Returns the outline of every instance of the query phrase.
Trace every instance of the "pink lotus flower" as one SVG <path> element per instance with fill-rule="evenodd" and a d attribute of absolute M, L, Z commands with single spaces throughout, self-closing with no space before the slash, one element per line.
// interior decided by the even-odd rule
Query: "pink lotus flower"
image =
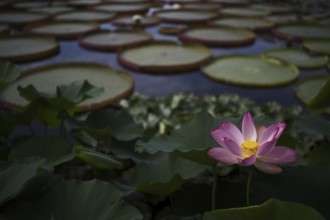
<path fill-rule="evenodd" d="M 273 174 L 279 173 L 283 170 L 278 165 L 292 162 L 296 160 L 297 156 L 295 151 L 287 147 L 279 146 L 274 146 L 285 128 L 285 123 L 281 122 L 274 123 L 268 127 L 262 126 L 255 127 L 251 114 L 248 111 L 244 116 L 242 123 L 242 132 L 233 124 L 229 122 L 222 123 L 219 128 L 212 131 L 211 135 L 221 147 L 216 147 L 209 150 L 208 155 L 225 164 L 238 164 L 242 166 L 248 166 L 253 165 L 262 172 Z"/>

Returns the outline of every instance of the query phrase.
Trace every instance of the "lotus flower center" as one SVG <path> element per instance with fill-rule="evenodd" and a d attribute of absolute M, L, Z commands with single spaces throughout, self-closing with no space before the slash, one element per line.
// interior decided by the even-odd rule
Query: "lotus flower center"
<path fill-rule="evenodd" d="M 257 152 L 260 146 L 260 144 L 255 141 L 253 141 L 247 140 L 249 141 L 244 141 L 241 145 L 241 149 L 243 153 L 245 159 L 246 158 L 247 158 L 251 156 L 251 155 L 255 155 Z"/>

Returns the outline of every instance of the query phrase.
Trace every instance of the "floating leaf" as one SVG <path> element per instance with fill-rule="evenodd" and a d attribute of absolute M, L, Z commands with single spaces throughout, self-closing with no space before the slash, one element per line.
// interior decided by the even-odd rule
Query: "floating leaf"
<path fill-rule="evenodd" d="M 241 208 L 228 209 L 218 210 L 211 211 L 204 214 L 203 220 L 239 220 L 262 220 L 266 219 L 269 220 L 288 219 L 311 220 L 309 219 L 318 220 L 326 220 L 319 213 L 312 208 L 305 205 L 299 203 L 289 202 L 284 202 L 273 199 L 271 199 L 266 202 L 260 205 Z"/>
<path fill-rule="evenodd" d="M 4 61 L 0 61 L 0 90 L 2 90 L 6 85 L 15 80 L 20 76 L 20 70 L 18 66 L 12 63 Z"/>
<path fill-rule="evenodd" d="M 38 156 L 46 159 L 48 163 L 52 165 L 52 166 L 56 166 L 62 163 L 70 160 L 74 158 L 74 154 L 71 154 L 73 148 L 68 144 L 67 144 L 65 140 L 57 137 L 49 136 L 36 136 L 14 147 L 11 151 L 9 155 L 9 161 L 21 161 L 29 157 Z"/>
<path fill-rule="evenodd" d="M 121 169 L 123 168 L 123 164 L 118 160 L 112 156 L 104 153 L 98 152 L 92 149 L 85 148 L 81 146 L 76 146 L 75 145 L 74 150 L 77 154 L 77 156 L 88 164 L 98 169 Z"/>

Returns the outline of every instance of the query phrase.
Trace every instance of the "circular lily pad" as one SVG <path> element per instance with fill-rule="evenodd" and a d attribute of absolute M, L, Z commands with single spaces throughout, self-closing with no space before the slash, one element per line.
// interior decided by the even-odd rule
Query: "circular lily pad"
<path fill-rule="evenodd" d="M 185 9 L 198 10 L 210 10 L 217 11 L 222 8 L 220 4 L 212 3 L 201 2 L 198 2 L 194 3 L 185 3 L 180 6 Z"/>
<path fill-rule="evenodd" d="M 208 11 L 202 11 L 183 9 L 172 9 L 168 10 L 163 10 L 159 11 L 155 14 L 160 20 L 164 22 L 177 23 L 199 23 L 206 22 L 218 16 L 216 12 Z"/>
<path fill-rule="evenodd" d="M 207 0 L 208 2 L 219 3 L 225 6 L 244 6 L 249 4 L 251 3 L 247 0 Z"/>
<path fill-rule="evenodd" d="M 280 60 L 273 58 L 260 56 L 250 55 L 233 55 L 229 56 L 224 56 L 218 57 L 204 65 L 203 65 L 201 69 L 204 74 L 213 80 L 220 81 L 236 85 L 255 87 L 272 87 L 281 86 L 289 83 L 293 81 L 297 78 L 299 74 L 299 70 L 294 65 L 286 63 Z"/>
<path fill-rule="evenodd" d="M 44 7 L 48 5 L 49 4 L 48 2 L 38 1 L 24 1 L 20 2 L 16 2 L 11 5 L 11 7 L 19 9 L 24 9 L 35 8 Z"/>
<path fill-rule="evenodd" d="M 151 43 L 144 45 L 125 49 L 118 54 L 118 59 L 121 64 L 129 68 L 143 72 L 168 73 L 177 72 L 181 72 L 190 70 L 198 68 L 201 64 L 211 57 L 211 51 L 207 48 L 201 45 L 190 44 L 186 44 L 180 45 L 175 42 L 165 41 L 156 41 Z"/>
<path fill-rule="evenodd" d="M 129 14 L 134 13 L 141 13 L 146 12 L 149 8 L 149 4 L 147 3 L 109 3 L 105 4 L 101 4 L 93 7 L 94 9 L 99 10 L 108 11 L 108 12 L 125 14 L 125 13 Z"/>
<path fill-rule="evenodd" d="M 56 20 L 67 21 L 82 21 L 99 22 L 103 22 L 108 21 L 116 16 L 116 14 L 102 11 L 90 10 L 78 10 L 76 11 L 72 11 L 60 13 L 54 16 L 55 21 Z"/>
<path fill-rule="evenodd" d="M 112 24 L 116 26 L 132 26 L 137 25 L 136 21 L 134 17 L 135 16 L 121 16 L 111 21 Z M 153 16 L 141 16 L 141 19 L 138 24 L 139 26 L 143 26 L 143 27 L 156 25 L 159 23 L 159 19 L 157 17 Z"/>
<path fill-rule="evenodd" d="M 211 46 L 238 46 L 247 45 L 253 43 L 255 39 L 255 34 L 249 30 L 236 28 L 227 27 L 211 26 L 202 26 L 198 27 L 189 27 L 183 30 L 179 33 L 178 38 L 182 41 L 189 42 L 200 43 Z"/>
<path fill-rule="evenodd" d="M 278 37 L 284 39 L 289 40 L 287 39 L 301 40 L 305 38 L 330 38 L 330 27 L 329 25 L 325 25 L 314 23 L 299 23 L 297 24 L 286 24 L 279 26 L 276 28 L 272 30 L 273 34 Z"/>
<path fill-rule="evenodd" d="M 59 13 L 75 10 L 74 9 L 73 7 L 65 6 L 47 6 L 49 7 L 32 8 L 31 7 L 30 11 L 43 13 L 47 14 L 52 15 Z"/>
<path fill-rule="evenodd" d="M 4 89 L 0 94 L 0 102 L 6 106 L 22 106 L 27 104 L 27 101 L 19 95 L 17 88 L 19 86 L 25 87 L 31 84 L 40 92 L 48 94 L 55 94 L 57 85 L 67 85 L 78 81 L 87 80 L 90 84 L 99 88 L 103 88 L 105 90 L 100 95 L 90 99 L 88 99 L 79 104 L 80 111 L 87 111 L 93 109 L 105 107 L 109 105 L 114 101 L 128 96 L 133 91 L 134 80 L 128 73 L 116 71 L 105 65 L 94 63 L 61 63 L 59 64 L 55 64 L 34 68 L 22 73 L 22 77 Z"/>
<path fill-rule="evenodd" d="M 27 11 L 1 11 L 0 16 L 0 23 L 12 25 L 17 26 L 22 26 L 33 22 L 42 21 L 48 19 L 49 17 L 47 14 L 35 12 Z"/>
<path fill-rule="evenodd" d="M 49 35 L 54 36 L 59 39 L 75 39 L 81 35 L 87 32 L 96 30 L 99 28 L 98 23 L 91 22 L 71 21 L 50 21 L 46 22 L 43 22 L 31 24 L 25 27 L 24 30 L 25 32 L 45 35 Z"/>
<path fill-rule="evenodd" d="M 277 58 L 293 64 L 302 69 L 315 69 L 325 67 L 327 63 L 329 60 L 327 56 L 311 56 L 304 51 L 299 49 L 291 48 L 276 48 L 274 49 L 270 49 L 264 52 L 265 55 L 268 56 Z"/>
<path fill-rule="evenodd" d="M 266 16 L 265 18 L 268 20 L 273 21 L 275 24 L 280 25 L 278 24 L 283 24 L 295 21 L 297 20 L 297 16 L 296 15 L 286 14 L 282 14 L 280 15 L 274 15 Z"/>
<path fill-rule="evenodd" d="M 8 34 L 10 31 L 10 26 L 9 25 L 1 24 L 0 25 L 0 34 Z"/>
<path fill-rule="evenodd" d="M 70 6 L 78 7 L 80 8 L 84 8 L 94 6 L 101 3 L 101 0 L 76 0 L 72 1 L 69 1 L 68 4 Z"/>
<path fill-rule="evenodd" d="M 279 14 L 293 12 L 295 10 L 292 6 L 288 5 L 284 5 L 266 4 L 257 4 L 250 6 L 253 8 L 264 10 L 270 11 L 273 14 Z"/>
<path fill-rule="evenodd" d="M 247 18 L 237 17 L 234 17 L 230 18 L 223 18 L 217 19 L 212 21 L 211 24 L 217 25 L 221 25 L 234 27 L 241 28 L 246 28 L 255 31 L 266 31 L 271 29 L 274 25 L 275 24 L 271 21 L 266 19 L 260 18 Z"/>
<path fill-rule="evenodd" d="M 303 41 L 303 43 L 304 47 L 310 50 L 310 51 L 319 53 L 329 55 L 330 57 L 330 39 L 307 39 Z"/>
<path fill-rule="evenodd" d="M 0 59 L 4 60 L 17 62 L 30 61 L 45 58 L 52 55 L 56 54 L 58 52 L 59 48 L 57 41 L 52 37 L 41 36 L 17 35 L 13 35 L 11 36 L 0 36 Z"/>
<path fill-rule="evenodd" d="M 91 49 L 102 50 L 106 51 L 109 50 L 115 50 L 121 48 L 125 46 L 133 46 L 143 44 L 152 41 L 152 35 L 146 32 L 137 30 L 117 30 L 115 31 L 103 30 L 88 33 L 80 38 L 79 44 L 84 47 Z"/>
<path fill-rule="evenodd" d="M 310 76 L 312 77 L 307 77 L 297 82 L 294 87 L 294 91 L 297 97 L 306 105 L 310 103 L 310 102 L 318 93 L 327 80 L 328 78 L 328 76 Z M 325 111 L 328 113 L 330 113 L 330 108 Z"/>
<path fill-rule="evenodd" d="M 222 15 L 236 16 L 245 17 L 261 17 L 266 16 L 270 14 L 270 11 L 268 10 L 264 10 L 252 8 L 243 8 L 233 7 L 231 8 L 227 7 L 229 8 L 224 8 L 219 11 Z"/>

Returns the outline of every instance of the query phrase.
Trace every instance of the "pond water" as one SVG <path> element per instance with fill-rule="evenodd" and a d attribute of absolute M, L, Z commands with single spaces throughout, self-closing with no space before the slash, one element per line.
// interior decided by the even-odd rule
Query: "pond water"
<path fill-rule="evenodd" d="M 292 84 L 276 88 L 252 88 L 230 85 L 225 83 L 215 82 L 204 76 L 200 70 L 186 72 L 175 74 L 149 74 L 131 70 L 119 64 L 117 60 L 117 56 L 115 52 L 104 52 L 85 49 L 80 47 L 77 40 L 65 41 L 60 41 L 60 53 L 52 57 L 38 61 L 20 64 L 22 70 L 46 64 L 58 63 L 74 61 L 79 62 L 94 62 L 106 64 L 112 66 L 114 69 L 125 70 L 132 74 L 135 80 L 135 91 L 151 97 L 157 97 L 169 95 L 175 92 L 191 92 L 195 94 L 219 94 L 227 92 L 236 93 L 249 98 L 258 103 L 262 103 L 269 100 L 274 100 L 284 105 L 296 103 L 301 103 L 295 96 Z M 268 49 L 286 47 L 287 42 L 279 39 L 271 35 L 271 33 L 266 33 L 262 34 L 257 34 L 257 38 L 253 44 L 248 46 L 234 47 L 211 47 L 213 56 L 229 55 L 236 54 L 250 54 L 259 55 Z M 158 33 L 158 29 L 163 26 L 169 26 L 169 24 L 161 24 L 156 26 L 148 27 L 145 30 L 153 35 L 154 39 L 159 40 L 163 40 L 178 41 L 176 36 L 164 35 Z M 327 74 L 326 67 L 321 69 L 301 71 L 299 79 L 313 75 L 323 75 Z M 118 29 L 109 23 L 103 23 L 100 28 L 104 29 L 113 30 Z M 301 46 L 298 42 L 295 46 Z"/>

